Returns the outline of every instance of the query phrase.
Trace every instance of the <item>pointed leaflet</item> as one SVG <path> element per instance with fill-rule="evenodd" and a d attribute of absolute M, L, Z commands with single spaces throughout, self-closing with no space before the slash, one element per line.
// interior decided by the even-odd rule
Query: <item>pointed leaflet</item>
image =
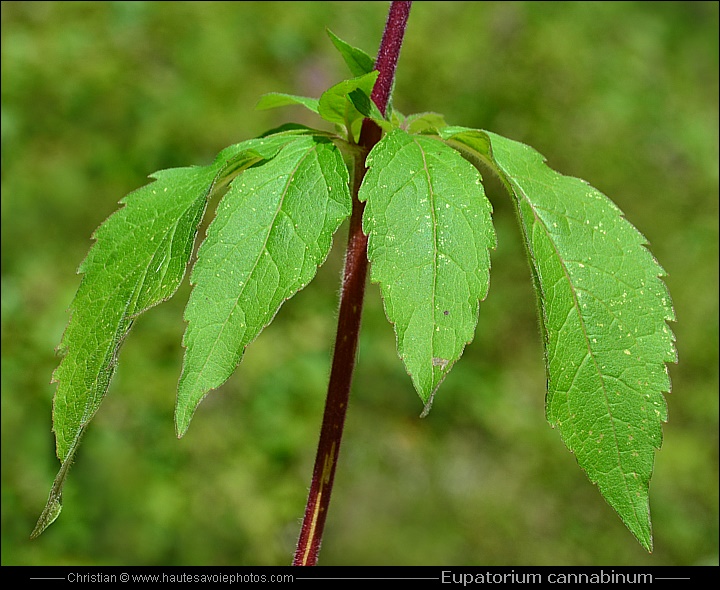
<path fill-rule="evenodd" d="M 355 76 L 361 76 L 370 72 L 374 69 L 374 64 L 375 60 L 364 51 L 350 45 L 338 37 L 327 28 L 326 31 L 334 45 L 340 53 L 351 72 Z"/>
<path fill-rule="evenodd" d="M 318 99 L 282 93 L 272 92 L 266 94 L 261 97 L 255 107 L 256 110 L 266 110 L 279 107 L 291 105 L 301 105 L 318 115 Z"/>
<path fill-rule="evenodd" d="M 409 135 L 400 129 L 384 137 L 373 149 L 367 159 L 368 170 L 359 193 L 360 201 L 367 201 L 363 219 L 363 229 L 369 235 L 368 256 L 372 263 L 371 278 L 381 286 L 387 318 L 394 324 L 398 349 L 418 393 L 428 409 L 435 391 L 473 337 L 477 321 L 479 301 L 485 298 L 489 283 L 489 249 L 495 247 L 495 236 L 491 220 L 491 207 L 485 196 L 477 170 L 453 150 L 436 139 Z"/>
<path fill-rule="evenodd" d="M 271 161 L 247 170 L 234 181 L 219 206 L 206 238 L 199 250 L 198 259 L 190 278 L 194 286 L 185 314 L 188 324 L 184 339 L 186 349 L 183 371 L 179 384 L 176 411 L 176 427 L 178 435 L 184 434 L 197 406 L 206 394 L 226 381 L 240 361 L 245 348 L 273 318 L 282 304 L 310 281 L 329 253 L 332 235 L 351 210 L 347 170 L 338 149 L 328 140 L 307 136 L 296 138 L 282 149 Z"/>
<path fill-rule="evenodd" d="M 94 234 L 96 241 L 78 271 L 84 275 L 71 307 L 71 318 L 58 350 L 65 356 L 52 377 L 58 384 L 54 400 L 53 418 L 58 457 L 62 465 L 53 485 L 48 502 L 32 535 L 38 536 L 58 515 L 61 509 L 61 495 L 65 477 L 82 434 L 102 402 L 115 369 L 119 349 L 135 318 L 144 311 L 172 296 L 181 281 L 192 250 L 197 228 L 205 209 L 208 196 L 230 176 L 244 167 L 274 154 L 288 138 L 279 136 L 260 140 L 252 140 L 226 148 L 210 166 L 173 169 L 156 172 L 154 182 L 133 192 L 120 202 L 125 205 L 101 225 Z"/>
<path fill-rule="evenodd" d="M 542 317 L 548 377 L 547 416 L 577 460 L 636 537 L 649 551 L 653 547 L 647 494 L 656 450 L 662 443 L 662 424 L 668 417 L 663 393 L 671 390 L 665 363 L 676 361 L 673 335 L 665 322 L 675 319 L 668 290 L 660 278 L 665 272 L 648 251 L 645 238 L 623 217 L 621 211 L 605 196 L 580 179 L 562 176 L 545 165 L 543 157 L 529 146 L 489 133 L 481 134 L 491 141 L 493 161 L 508 183 L 515 198 L 537 286 Z M 456 134 L 455 138 L 482 151 L 484 142 L 472 131 Z"/>

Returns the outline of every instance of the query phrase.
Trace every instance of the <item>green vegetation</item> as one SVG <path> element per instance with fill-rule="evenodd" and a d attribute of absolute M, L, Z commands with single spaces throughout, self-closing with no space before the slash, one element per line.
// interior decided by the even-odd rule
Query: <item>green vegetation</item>
<path fill-rule="evenodd" d="M 483 563 L 487 564 L 712 563 L 717 559 L 717 6 L 709 4 L 620 5 L 427 3 L 414 8 L 394 97 L 402 112 L 431 108 L 445 112 L 448 120 L 490 128 L 539 147 L 555 167 L 589 180 L 613 198 L 648 238 L 667 271 L 675 302 L 681 365 L 672 369 L 671 422 L 665 427 L 667 453 L 658 454 L 652 497 L 657 552 L 644 556 L 577 469 L 552 432 L 543 425 L 543 371 L 529 275 L 511 208 L 492 196 L 498 235 L 491 292 L 481 311 L 476 341 L 446 381 L 429 419 L 420 421 L 374 286 L 368 291 L 358 371 L 322 563 Z M 65 493 L 67 503 L 86 505 L 60 533 L 52 530 L 33 547 L 25 540 L 54 468 L 51 436 L 39 437 L 53 387 L 46 383 L 56 361 L 49 354 L 67 320 L 64 311 L 78 285 L 67 270 L 85 255 L 88 232 L 116 208 L 116 197 L 143 183 L 147 170 L 207 161 L 218 148 L 283 121 L 247 108 L 261 92 L 282 88 L 290 93 L 316 95 L 341 75 L 328 60 L 327 39 L 315 33 L 327 25 L 358 46 L 373 47 L 384 16 L 375 6 L 335 3 L 296 5 L 173 4 L 170 11 L 153 4 L 3 4 L 3 563 L 285 563 L 294 543 L 321 411 L 332 334 L 339 256 L 335 250 L 313 283 L 291 301 L 252 347 L 236 376 L 203 405 L 184 441 L 172 438 L 172 398 L 181 361 L 182 306 L 188 292 L 139 321 L 121 354 L 121 366 Z M 290 83 L 281 78 L 294 70 L 302 73 Z M 448 23 L 448 34 L 433 28 L 441 20 Z"/>

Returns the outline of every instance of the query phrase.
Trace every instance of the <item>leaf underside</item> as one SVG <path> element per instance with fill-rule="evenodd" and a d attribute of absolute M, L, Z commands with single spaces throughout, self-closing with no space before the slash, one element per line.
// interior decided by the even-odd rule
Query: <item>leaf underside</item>
<path fill-rule="evenodd" d="M 674 337 L 666 322 L 675 320 L 670 296 L 661 278 L 665 273 L 646 247 L 646 240 L 623 216 L 621 211 L 604 195 L 580 179 L 564 176 L 547 167 L 541 154 L 525 145 L 488 132 L 445 132 L 445 136 L 484 155 L 506 181 L 515 200 L 538 293 L 548 378 L 546 409 L 548 422 L 559 430 L 562 438 L 590 479 L 644 547 L 653 550 L 648 494 L 655 452 L 662 444 L 662 423 L 668 419 L 663 392 L 671 391 L 666 363 L 676 361 Z"/>
<path fill-rule="evenodd" d="M 478 171 L 453 150 L 436 139 L 410 135 L 398 129 L 381 140 L 367 157 L 368 170 L 359 193 L 360 201 L 366 201 L 362 228 L 369 236 L 368 257 L 372 264 L 371 280 L 380 284 L 387 318 L 394 324 L 398 351 L 427 410 L 437 388 L 473 337 L 478 315 L 479 301 L 485 298 L 489 286 L 490 249 L 495 247 L 495 235 L 491 220 L 491 207 L 485 196 Z"/>
<path fill-rule="evenodd" d="M 234 181 L 218 207 L 217 213 L 200 248 L 191 279 L 194 287 L 184 315 L 188 323 L 183 343 L 186 349 L 182 375 L 179 382 L 176 411 L 176 427 L 179 437 L 185 432 L 197 406 L 205 395 L 225 382 L 240 361 L 245 348 L 273 318 L 282 304 L 310 281 L 329 253 L 332 235 L 351 210 L 347 170 L 338 149 L 330 141 L 304 135 L 287 144 L 272 160 L 247 170 Z"/>

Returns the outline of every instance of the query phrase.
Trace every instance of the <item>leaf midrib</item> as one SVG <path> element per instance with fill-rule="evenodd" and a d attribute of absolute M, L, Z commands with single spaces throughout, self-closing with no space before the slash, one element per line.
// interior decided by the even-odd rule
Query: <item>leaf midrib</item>
<path fill-rule="evenodd" d="M 301 157 L 289 175 L 285 186 L 279 199 L 279 204 L 273 217 L 270 229 L 267 233 L 262 247 L 259 251 L 258 255 L 249 272 L 247 280 L 245 280 L 236 298 L 231 311 L 228 314 L 211 347 L 211 351 L 214 351 L 223 334 L 229 323 L 230 319 L 239 305 L 239 302 L 253 275 L 263 255 L 267 250 L 267 244 L 276 227 L 276 222 L 278 215 L 282 212 L 282 207 L 295 174 L 301 165 L 311 154 L 316 152 L 318 144 L 316 144 L 304 154 Z M 196 382 L 207 366 L 208 363 L 213 356 L 212 352 L 206 355 L 201 368 L 197 372 Z M 245 343 L 244 348 L 249 343 Z"/>
<path fill-rule="evenodd" d="M 437 289 L 438 250 L 437 235 L 437 224 L 435 203 L 436 195 L 430 174 L 425 151 L 415 137 L 412 142 L 419 148 L 421 154 L 424 170 L 428 186 L 428 202 L 430 207 L 431 215 L 433 257 L 432 266 L 433 279 L 431 299 L 433 326 L 437 323 L 435 302 Z M 432 360 L 435 355 L 435 338 L 436 330 L 431 330 L 431 347 L 429 365 L 431 368 L 431 385 L 434 389 L 433 383 L 435 379 L 435 371 L 432 362 Z"/>
<path fill-rule="evenodd" d="M 152 306 L 139 310 L 133 307 L 144 287 L 148 275 L 149 265 L 136 264 L 133 269 L 141 274 L 135 282 L 135 286 L 113 331 L 108 353 L 100 364 L 100 367 L 108 367 L 113 357 L 117 355 L 118 349 L 124 335 L 128 332 L 134 318 L 159 302 L 155 302 Z M 215 182 L 202 196 L 191 201 L 187 206 L 182 208 L 182 212 L 179 216 L 167 215 L 168 218 L 175 220 L 161 235 L 156 248 L 148 253 L 147 259 L 149 264 L 155 257 L 158 252 L 170 248 L 180 220 L 194 207 L 200 198 L 207 198 Z M 91 420 L 97 408 L 89 413 L 90 408 L 96 405 L 97 385 L 102 372 L 98 372 L 94 379 L 85 403 L 80 423 L 83 427 Z M 103 310 L 117 301 L 116 295 L 127 282 L 118 282 L 104 299 Z M 91 332 L 86 332 L 85 337 L 74 347 L 77 351 L 83 349 Z M 72 371 L 64 381 L 69 382 L 73 381 L 78 370 L 75 362 Z M 149 219 L 145 224 L 135 224 L 135 228 L 140 228 L 144 225 L 151 225 L 155 222 Z M 91 273 L 93 269 L 89 269 L 83 273 L 83 280 Z M 101 400 L 107 391 L 101 393 Z"/>
<path fill-rule="evenodd" d="M 523 180 L 528 181 L 528 177 L 514 176 L 512 180 L 513 184 L 518 187 L 520 195 L 532 210 L 535 222 L 541 227 L 548 239 L 559 262 L 573 298 L 573 305 L 581 325 L 584 339 L 587 347 L 588 355 L 592 360 L 600 379 L 605 407 L 610 420 L 613 436 L 614 446 L 617 466 L 623 475 L 622 479 L 627 498 L 631 498 L 631 491 L 627 484 L 626 474 L 623 468 L 620 453 L 620 447 L 613 413 L 610 408 L 609 399 L 605 378 L 593 353 L 585 322 L 577 298 L 576 291 L 563 258 L 558 251 L 549 229 L 537 212 L 535 207 L 518 181 Z M 637 523 L 642 524 L 636 509 L 635 502 L 630 502 Z M 545 184 L 535 180 L 539 184 Z M 544 185 L 550 189 L 548 184 Z"/>

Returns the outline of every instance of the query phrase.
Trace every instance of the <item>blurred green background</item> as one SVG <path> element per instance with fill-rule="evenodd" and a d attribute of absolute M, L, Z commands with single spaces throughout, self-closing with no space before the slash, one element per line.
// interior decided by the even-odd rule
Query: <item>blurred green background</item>
<path fill-rule="evenodd" d="M 65 509 L 60 519 L 36 542 L 28 539 L 58 468 L 51 431 L 54 355 L 79 278 L 74 272 L 87 251 L 93 230 L 117 208 L 117 201 L 158 169 L 206 163 L 222 148 L 288 121 L 316 124 L 301 108 L 254 112 L 260 94 L 275 91 L 314 96 L 348 75 L 324 28 L 373 54 L 379 45 L 389 3 L 380 2 L 2 2 L 2 564 L 133 564 L 282 565 L 290 563 L 309 484 L 329 371 L 345 231 L 314 282 L 284 306 L 273 324 L 253 343 L 231 381 L 204 400 L 186 436 L 178 442 L 173 431 L 174 394 L 182 358 L 183 307 L 188 295 L 187 279 L 174 299 L 142 317 L 125 343 L 110 391 L 86 436 L 65 489 Z M 450 123 L 486 128 L 536 147 L 558 171 L 585 179 L 611 197 L 647 238 L 665 270 L 677 313 L 678 365 L 670 366 L 669 420 L 650 489 L 656 552 L 647 555 L 591 484 L 544 418 L 544 367 L 530 276 L 510 202 L 504 195 L 491 195 L 500 245 L 494 254 L 490 294 L 481 307 L 477 336 L 443 385 L 428 418 L 397 356 L 376 285 L 368 289 L 357 371 L 320 563 L 374 565 L 690 565 L 718 563 L 718 4 L 714 2 L 418 2 L 413 6 L 397 73 L 395 105 L 401 112 L 440 111 Z"/>

